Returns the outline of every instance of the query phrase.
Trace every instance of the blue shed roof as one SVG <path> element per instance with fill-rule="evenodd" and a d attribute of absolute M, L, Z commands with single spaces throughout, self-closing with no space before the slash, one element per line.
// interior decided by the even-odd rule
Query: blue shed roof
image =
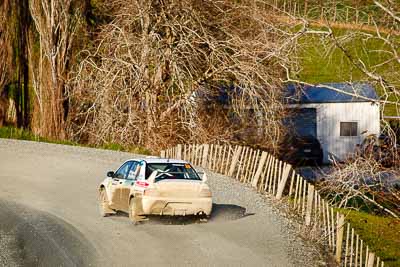
<path fill-rule="evenodd" d="M 329 83 L 312 86 L 295 84 L 288 84 L 286 87 L 286 94 L 285 96 L 288 102 L 292 104 L 299 103 L 333 103 L 356 102 L 369 102 L 379 99 L 373 86 L 367 83 L 355 82 L 357 83 Z"/>

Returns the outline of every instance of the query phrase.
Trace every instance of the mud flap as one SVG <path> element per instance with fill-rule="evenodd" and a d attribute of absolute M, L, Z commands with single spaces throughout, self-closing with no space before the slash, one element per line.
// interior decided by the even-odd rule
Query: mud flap
<path fill-rule="evenodd" d="M 105 213 L 110 214 L 116 214 L 116 211 L 110 208 L 108 204 L 107 203 L 103 203 L 103 208 Z"/>
<path fill-rule="evenodd" d="M 130 210 L 130 218 L 133 222 L 134 224 L 145 221 L 148 221 L 148 218 L 145 216 L 143 214 L 142 202 L 140 198 L 139 197 L 135 197 L 130 201 L 134 201 L 133 207 L 130 206 L 130 209 L 134 208 L 134 210 L 132 213 Z"/>
<path fill-rule="evenodd" d="M 101 189 L 100 192 L 99 198 L 100 212 L 103 217 L 107 217 L 109 215 L 117 213 L 110 207 L 110 206 L 108 202 L 106 191 Z"/>

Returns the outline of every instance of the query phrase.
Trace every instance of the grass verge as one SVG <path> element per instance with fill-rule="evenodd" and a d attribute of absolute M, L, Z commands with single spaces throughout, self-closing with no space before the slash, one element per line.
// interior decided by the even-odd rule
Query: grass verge
<path fill-rule="evenodd" d="M 357 234 L 364 240 L 365 244 L 368 244 L 369 248 L 373 251 L 385 262 L 385 266 L 394 267 L 400 267 L 400 220 L 395 218 L 374 215 L 359 211 L 342 209 L 341 212 L 346 215 L 346 219 L 354 229 Z"/>
<path fill-rule="evenodd" d="M 145 155 L 151 155 L 151 151 L 145 148 L 137 146 L 124 146 L 120 144 L 112 143 L 108 143 L 100 145 L 83 144 L 67 140 L 54 140 L 38 136 L 29 131 L 22 129 L 11 127 L 0 127 L 0 138 L 12 139 L 33 141 L 49 143 L 68 145 L 77 146 L 87 147 L 98 148 L 117 151 L 122 151 Z"/>
<path fill-rule="evenodd" d="M 365 263 L 365 245 L 369 245 L 369 250 L 374 252 L 385 263 L 385 267 L 400 267 L 400 219 L 398 219 L 391 217 L 380 216 L 362 211 L 351 210 L 347 209 L 339 209 L 335 208 L 335 211 L 345 215 L 346 220 L 364 242 L 363 255 L 363 263 Z M 291 207 L 293 204 L 293 198 L 288 199 Z M 344 242 L 346 239 L 346 229 L 345 227 Z"/>

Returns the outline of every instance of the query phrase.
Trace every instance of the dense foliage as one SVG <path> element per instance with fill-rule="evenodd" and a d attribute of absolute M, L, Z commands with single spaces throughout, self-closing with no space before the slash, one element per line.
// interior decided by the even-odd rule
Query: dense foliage
<path fill-rule="evenodd" d="M 386 114 L 398 115 L 399 25 L 398 16 L 399 8 L 394 1 L 338 1 L 251 1 L 139 0 L 133 1 L 105 0 L 2 0 L 0 4 L 0 125 L 6 123 L 30 130 L 36 134 L 53 139 L 67 139 L 78 142 L 100 145 L 110 143 L 145 146 L 155 150 L 180 142 L 243 142 L 275 151 L 286 129 L 281 123 L 284 112 L 281 89 L 285 81 L 312 82 L 366 80 L 374 83 L 380 92 Z"/>

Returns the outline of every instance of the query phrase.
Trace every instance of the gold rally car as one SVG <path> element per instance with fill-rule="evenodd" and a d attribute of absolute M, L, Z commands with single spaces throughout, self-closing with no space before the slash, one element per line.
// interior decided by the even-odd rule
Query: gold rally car
<path fill-rule="evenodd" d="M 212 195 L 209 187 L 206 183 L 207 178 L 205 174 L 201 178 L 192 166 L 187 162 L 182 160 L 155 158 L 132 159 L 124 162 L 116 172 L 111 171 L 107 173 L 107 178 L 100 184 L 99 191 L 99 205 L 101 215 L 105 217 L 118 211 L 127 212 L 131 220 L 135 223 L 139 221 L 144 220 L 146 215 L 177 215 L 184 216 L 189 215 L 210 216 L 212 208 Z"/>

